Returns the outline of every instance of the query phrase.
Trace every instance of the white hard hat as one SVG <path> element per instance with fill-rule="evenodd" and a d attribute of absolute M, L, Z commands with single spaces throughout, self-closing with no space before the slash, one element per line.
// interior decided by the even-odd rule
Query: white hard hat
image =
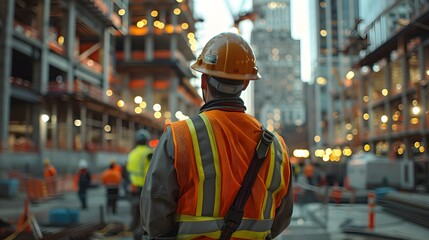
<path fill-rule="evenodd" d="M 86 161 L 87 160 L 81 159 L 79 161 L 79 167 L 80 169 L 84 169 L 88 167 L 88 165 Z"/>

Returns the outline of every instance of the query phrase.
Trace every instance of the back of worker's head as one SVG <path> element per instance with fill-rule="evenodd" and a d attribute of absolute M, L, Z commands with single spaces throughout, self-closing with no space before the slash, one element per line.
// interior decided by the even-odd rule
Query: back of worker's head
<path fill-rule="evenodd" d="M 147 130 L 143 129 L 140 129 L 136 132 L 135 137 L 135 141 L 137 145 L 146 145 L 150 139 L 150 134 Z"/>
<path fill-rule="evenodd" d="M 78 165 L 80 170 L 81 169 L 87 169 L 88 167 L 87 161 L 84 159 L 80 159 Z"/>
<path fill-rule="evenodd" d="M 209 87 L 209 90 L 217 96 L 239 96 L 244 87 L 245 81 L 252 80 L 256 80 L 261 78 L 256 65 L 256 61 L 255 56 L 251 47 L 240 35 L 228 32 L 226 33 L 222 33 L 214 37 L 206 44 L 196 62 L 190 67 L 206 76 Z"/>
<path fill-rule="evenodd" d="M 45 158 L 43 162 L 45 166 L 49 166 L 51 164 L 50 159 L 46 158 Z"/>

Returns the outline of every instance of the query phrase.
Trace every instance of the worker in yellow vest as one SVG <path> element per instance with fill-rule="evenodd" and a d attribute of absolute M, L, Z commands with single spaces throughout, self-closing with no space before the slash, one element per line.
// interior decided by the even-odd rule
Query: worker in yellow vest
<path fill-rule="evenodd" d="M 290 223 L 293 208 L 292 175 L 286 144 L 281 136 L 266 130 L 258 120 L 245 112 L 246 108 L 240 94 L 248 85 L 250 80 L 256 80 L 260 78 L 253 51 L 250 46 L 240 35 L 232 33 L 223 33 L 214 37 L 206 44 L 197 60 L 191 67 L 195 70 L 201 72 L 201 87 L 205 103 L 201 108 L 199 114 L 186 120 L 174 122 L 166 126 L 165 130 L 159 141 L 154 153 L 141 196 L 142 224 L 144 230 L 150 239 L 166 238 L 191 239 L 270 239 L 279 235 Z M 248 169 L 253 169 L 254 159 L 263 161 L 257 171 L 250 171 L 254 182 L 246 181 Z M 250 186 L 245 194 L 241 194 L 242 186 Z M 265 146 L 261 152 L 261 145 Z"/>
<path fill-rule="evenodd" d="M 142 188 L 145 183 L 146 176 L 149 166 L 151 158 L 153 153 L 153 149 L 148 145 L 150 138 L 150 134 L 146 129 L 141 129 L 136 132 L 135 137 L 135 141 L 136 145 L 130 153 L 129 152 L 126 168 L 131 184 L 131 210 L 133 217 L 130 229 L 134 230 L 140 227 L 140 217 L 139 200 Z"/>

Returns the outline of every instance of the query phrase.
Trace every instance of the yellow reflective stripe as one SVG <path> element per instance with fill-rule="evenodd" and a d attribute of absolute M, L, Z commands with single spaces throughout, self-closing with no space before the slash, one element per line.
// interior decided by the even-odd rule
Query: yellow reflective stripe
<path fill-rule="evenodd" d="M 216 184 L 215 189 L 215 196 L 214 203 L 213 216 L 215 217 L 219 216 L 220 209 L 221 181 L 221 174 L 219 158 L 217 146 L 215 139 L 215 137 L 212 126 L 206 115 L 203 113 L 200 115 L 206 126 L 209 137 L 213 155 L 213 158 L 216 176 L 215 181 Z"/>
<path fill-rule="evenodd" d="M 265 212 L 268 195 L 268 189 L 270 188 L 273 176 L 275 164 L 275 159 L 276 161 L 275 155 L 275 151 L 274 142 L 272 142 L 270 148 L 270 164 L 267 176 L 266 183 L 266 188 L 267 192 L 264 197 L 263 207 L 261 213 L 261 219 L 264 219 L 264 214 Z"/>
<path fill-rule="evenodd" d="M 265 239 L 270 233 L 270 231 L 261 232 L 257 232 L 245 230 L 238 230 L 232 234 L 232 237 L 236 238 L 249 239 Z M 219 231 L 205 233 L 203 234 L 178 234 L 177 237 L 179 239 L 195 239 L 195 238 L 203 236 L 215 239 L 219 239 L 221 234 L 221 233 L 220 229 Z"/>
<path fill-rule="evenodd" d="M 199 178 L 198 187 L 198 193 L 196 211 L 196 216 L 201 216 L 202 211 L 203 199 L 203 190 L 204 178 L 205 178 L 200 151 L 200 150 L 196 133 L 195 127 L 191 119 L 187 119 L 186 122 L 190 130 L 194 152 Z"/>
<path fill-rule="evenodd" d="M 223 219 L 223 217 L 219 217 L 203 216 L 199 216 L 183 215 L 180 215 L 176 216 L 176 222 L 194 222 L 205 221 L 209 221 Z"/>
<path fill-rule="evenodd" d="M 280 166 L 280 181 L 281 181 L 278 188 L 272 193 L 273 201 L 271 212 L 271 218 L 273 218 L 275 210 L 275 196 L 281 189 L 285 187 L 284 182 L 284 166 L 286 162 L 286 152 L 284 151 L 282 151 L 282 163 Z M 278 142 L 280 146 L 281 148 L 281 144 L 278 138 L 277 134 L 274 134 L 277 142 Z"/>

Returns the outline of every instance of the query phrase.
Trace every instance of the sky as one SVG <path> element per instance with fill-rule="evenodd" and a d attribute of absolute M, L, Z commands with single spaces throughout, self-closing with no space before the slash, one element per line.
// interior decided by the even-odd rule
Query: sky
<path fill-rule="evenodd" d="M 195 0 L 195 15 L 204 19 L 204 22 L 196 24 L 197 32 L 196 34 L 199 42 L 199 49 L 198 54 L 206 43 L 214 36 L 222 32 L 230 31 L 233 25 L 233 19 L 232 14 L 236 15 L 240 12 L 246 12 L 252 8 L 252 0 L 219 0 L 215 1 L 201 0 Z M 292 38 L 301 40 L 301 78 L 305 81 L 309 81 L 311 74 L 310 48 L 309 31 L 308 0 L 291 0 L 291 6 Z M 240 31 L 244 38 L 250 41 L 250 35 L 252 27 L 252 23 L 249 21 L 245 21 L 240 24 Z"/>

